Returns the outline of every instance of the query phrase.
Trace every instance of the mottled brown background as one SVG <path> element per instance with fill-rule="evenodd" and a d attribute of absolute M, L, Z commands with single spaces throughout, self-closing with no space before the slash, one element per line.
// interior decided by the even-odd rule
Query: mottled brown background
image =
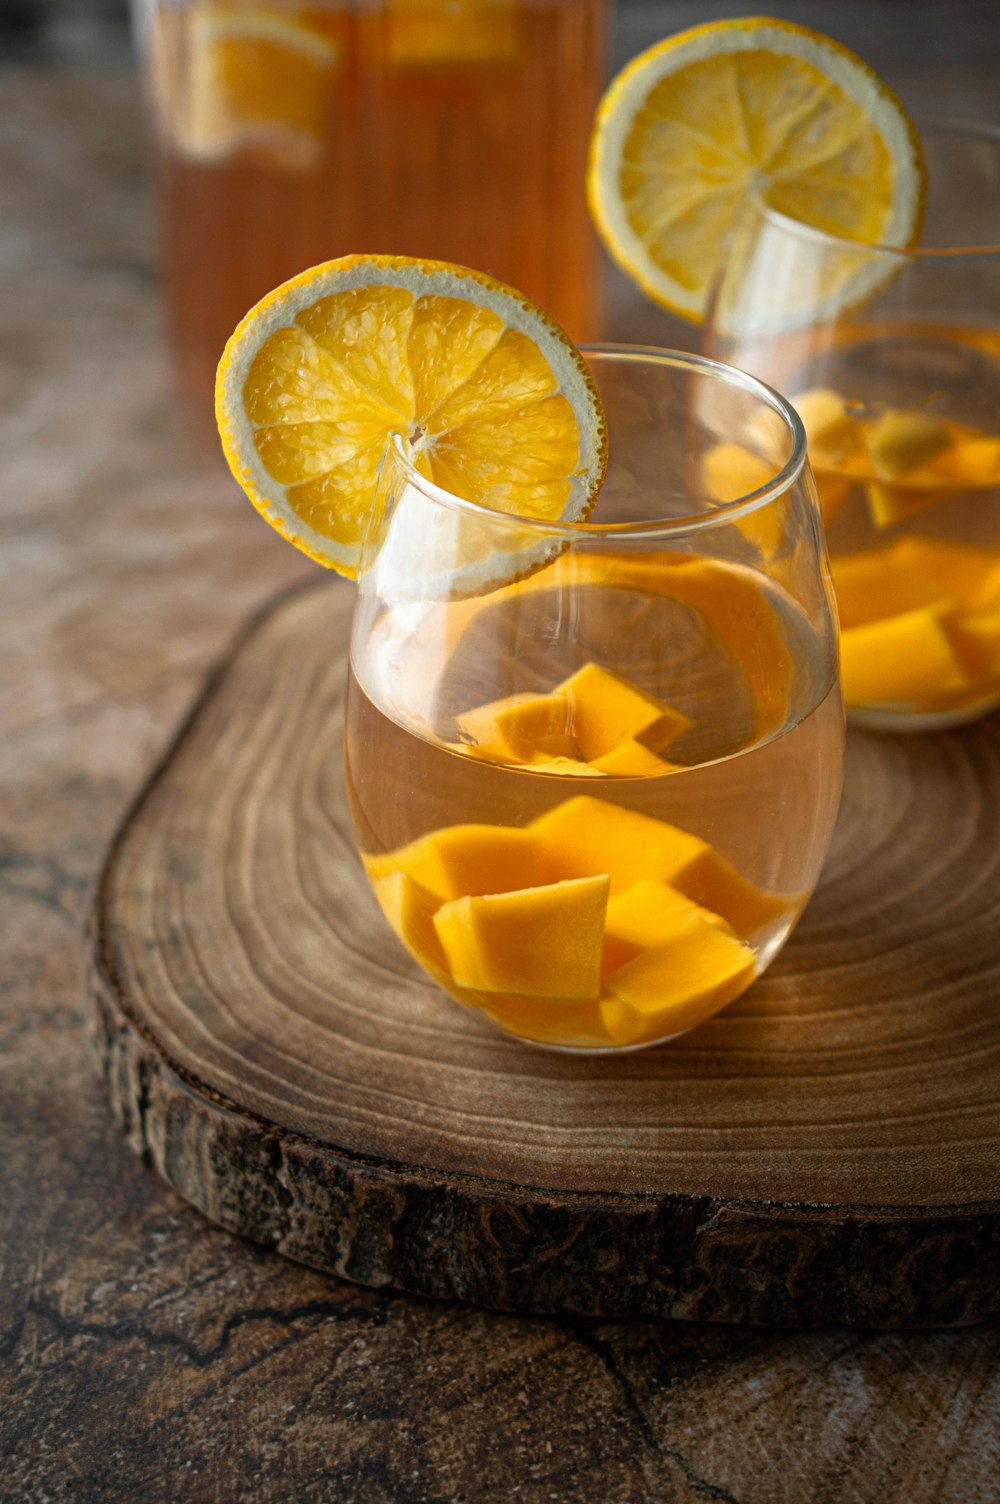
<path fill-rule="evenodd" d="M 834 1330 L 800 1334 L 702 1326 L 511 1318 L 338 1284 L 215 1231 L 142 1167 L 113 1129 L 81 1035 L 82 927 L 97 863 L 124 804 L 217 655 L 248 610 L 309 568 L 254 517 L 173 407 L 161 345 L 147 176 L 137 91 L 115 7 L 61 3 L 54 26 L 0 29 L 0 691 L 0 883 L 5 982 L 0 1007 L 0 1500 L 102 1504 L 133 1500 L 473 1504 L 488 1500 L 778 1504 L 986 1504 L 1000 1493 L 1000 1330 L 894 1335 Z M 996 119 L 997 7 L 843 3 L 767 7 L 832 31 L 879 66 L 912 106 Z M 739 6 L 647 3 L 623 11 L 619 56 L 689 21 L 741 10 Z M 618 296 L 619 331 L 635 333 L 639 306 Z M 2 0 L 5 22 L 28 1 Z"/>

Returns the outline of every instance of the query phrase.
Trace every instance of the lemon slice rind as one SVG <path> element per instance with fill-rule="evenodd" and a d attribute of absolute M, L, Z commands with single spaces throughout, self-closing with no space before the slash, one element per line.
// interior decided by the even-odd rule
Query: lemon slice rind
<path fill-rule="evenodd" d="M 762 18 L 748 18 L 702 24 L 652 47 L 631 62 L 611 84 L 598 109 L 591 144 L 587 178 L 588 199 L 594 221 L 612 257 L 653 301 L 693 323 L 704 321 L 712 284 L 726 252 L 726 236 L 718 243 L 716 263 L 697 271 L 687 287 L 660 266 L 631 220 L 621 185 L 626 146 L 635 122 L 657 85 L 693 64 L 745 54 L 764 53 L 811 65 L 863 114 L 891 160 L 893 175 L 891 205 L 877 236 L 879 246 L 906 248 L 919 234 L 925 195 L 925 176 L 919 136 L 898 98 L 859 57 L 837 42 L 791 22 Z M 731 196 L 732 208 L 726 228 L 731 233 L 746 199 L 757 193 L 767 203 L 766 163 L 756 163 L 746 137 L 740 150 L 731 153 L 731 175 L 718 139 L 691 129 L 692 152 L 707 150 L 715 158 L 705 202 L 715 196 L 726 219 L 724 199 Z M 871 265 L 845 274 L 824 302 L 823 313 L 862 298 L 894 273 L 894 265 Z M 807 314 L 801 309 L 784 320 L 787 328 L 807 321 Z M 868 189 L 859 182 L 857 197 L 862 202 Z M 770 324 L 782 322 L 776 313 Z"/>
<path fill-rule="evenodd" d="M 583 521 L 592 510 L 605 473 L 607 454 L 606 426 L 597 389 L 581 354 L 555 322 L 522 295 L 482 273 L 445 263 L 393 256 L 354 255 L 311 268 L 273 291 L 245 316 L 228 343 L 219 366 L 216 387 L 216 414 L 223 450 L 232 472 L 259 513 L 292 544 L 325 566 L 354 579 L 362 552 L 356 543 L 343 544 L 308 525 L 288 502 L 287 489 L 266 469 L 254 441 L 255 427 L 244 404 L 244 391 L 255 358 L 272 335 L 296 324 L 296 316 L 329 295 L 365 288 L 401 288 L 415 295 L 468 301 L 501 319 L 506 329 L 525 335 L 538 348 L 557 386 L 552 394 L 566 397 L 576 419 L 579 453 L 566 501 L 557 517 L 529 519 L 521 531 L 516 517 L 476 505 L 476 496 L 459 496 L 455 516 L 472 519 L 471 528 L 481 540 L 489 540 L 489 516 L 498 517 L 496 532 L 505 535 L 505 545 L 495 549 L 485 541 L 474 556 L 464 559 L 446 549 L 424 559 L 424 569 L 441 577 L 424 581 L 436 594 L 451 588 L 476 591 L 510 581 L 539 567 L 561 546 L 543 525 Z M 431 498 L 448 496 L 446 489 L 415 472 L 412 492 Z M 396 547 L 406 534 L 403 506 L 395 526 Z M 420 550 L 406 573 L 417 589 Z M 403 433 L 396 452 L 405 457 L 407 435 Z M 387 447 L 395 430 L 387 428 L 384 437 Z M 475 527 L 476 512 L 482 514 L 481 526 Z"/>

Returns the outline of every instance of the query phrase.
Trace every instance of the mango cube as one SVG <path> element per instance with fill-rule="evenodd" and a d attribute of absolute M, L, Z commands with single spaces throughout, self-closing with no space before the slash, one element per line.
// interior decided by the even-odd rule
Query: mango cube
<path fill-rule="evenodd" d="M 755 975 L 755 953 L 749 946 L 695 914 L 680 914 L 657 944 L 645 950 L 608 977 L 601 1005 L 602 1020 L 612 1038 L 620 1045 L 643 1043 L 690 1029 L 727 1004 L 749 985 Z"/>
<path fill-rule="evenodd" d="M 927 413 L 888 408 L 868 429 L 868 450 L 874 474 L 880 480 L 895 481 L 907 476 L 950 447 L 952 442 L 951 431 L 946 421 Z"/>
<path fill-rule="evenodd" d="M 609 752 L 626 739 L 638 740 L 655 750 L 665 747 L 688 727 L 689 720 L 664 702 L 645 693 L 634 685 L 596 664 L 588 663 L 556 687 L 554 694 L 563 697 L 569 706 L 570 726 L 581 755 L 589 762 Z"/>
<path fill-rule="evenodd" d="M 866 485 L 866 493 L 869 512 L 873 523 L 881 529 L 894 526 L 940 503 L 953 495 L 953 488 L 942 489 L 940 485 L 904 486 L 871 481 Z"/>
<path fill-rule="evenodd" d="M 950 641 L 963 667 L 974 681 L 986 687 L 993 681 L 1000 679 L 1000 605 L 995 605 L 987 611 L 961 614 L 944 623 Z"/>
<path fill-rule="evenodd" d="M 828 527 L 840 511 L 849 493 L 852 482 L 850 478 L 826 471 L 818 470 L 814 474 L 823 520 Z"/>
<path fill-rule="evenodd" d="M 538 756 L 532 758 L 527 765 L 534 772 L 563 776 L 578 776 L 599 778 L 604 775 L 598 766 L 570 757 L 554 757 Z"/>
<path fill-rule="evenodd" d="M 804 391 L 793 399 L 793 404 L 800 417 L 807 437 L 811 461 L 814 465 L 832 467 L 863 448 L 864 438 L 860 422 L 850 414 L 846 401 L 835 389 L 818 387 Z"/>
<path fill-rule="evenodd" d="M 614 1042 L 603 1023 L 599 1001 L 593 1000 L 582 1002 L 576 1000 L 478 993 L 465 999 L 505 1029 L 527 1040 L 574 1048 L 609 1048 Z"/>
<path fill-rule="evenodd" d="M 647 877 L 674 887 L 696 903 L 722 916 L 739 934 L 748 935 L 785 913 L 789 902 L 781 896 L 761 891 L 746 880 L 704 840 L 675 826 L 590 796 L 580 795 L 553 808 L 532 822 L 528 829 L 540 842 L 546 866 L 553 877 L 573 878 L 609 874 L 612 894 L 620 893 Z"/>
<path fill-rule="evenodd" d="M 673 766 L 636 740 L 625 739 L 610 751 L 594 759 L 592 769 L 607 775 L 622 776 L 655 776 L 664 773 Z"/>
<path fill-rule="evenodd" d="M 752 451 L 734 443 L 723 442 L 713 445 L 706 452 L 702 460 L 702 482 L 707 496 L 720 503 L 730 503 L 768 485 L 777 472 L 775 466 Z"/>
<path fill-rule="evenodd" d="M 372 883 L 394 872 L 403 872 L 439 900 L 449 900 L 460 896 L 503 893 L 546 881 L 541 843 L 529 830 L 481 824 L 465 824 L 440 829 L 422 837 L 406 846 L 382 855 L 363 855 L 363 861 Z"/>
<path fill-rule="evenodd" d="M 423 968 L 435 975 L 447 976 L 448 970 L 446 957 L 433 924 L 433 916 L 440 902 L 430 893 L 398 870 L 383 877 L 373 884 L 373 889 L 385 916 L 394 932 Z"/>
<path fill-rule="evenodd" d="M 660 943 L 680 919 L 693 915 L 731 934 L 731 927 L 720 916 L 694 903 L 673 887 L 653 879 L 644 879 L 610 899 L 607 912 L 602 969 L 605 976 L 632 959 L 642 950 Z"/>
<path fill-rule="evenodd" d="M 842 629 L 848 629 L 926 606 L 957 604 L 944 587 L 901 560 L 898 545 L 831 557 L 831 568 Z"/>
<path fill-rule="evenodd" d="M 467 744 L 465 750 L 509 762 L 526 762 L 536 755 L 552 757 L 572 757 L 577 749 L 567 724 L 567 704 L 560 695 L 516 694 L 465 712 L 455 718 Z"/>
<path fill-rule="evenodd" d="M 956 438 L 950 448 L 937 455 L 929 463 L 929 468 L 947 480 L 960 482 L 964 486 L 993 486 L 1000 483 L 1000 437 L 982 436 Z"/>
<path fill-rule="evenodd" d="M 605 875 L 481 897 L 463 897 L 443 905 L 434 915 L 434 925 L 456 984 L 479 991 L 594 1001 L 599 996 L 602 943 L 610 879 Z"/>
<path fill-rule="evenodd" d="M 892 546 L 892 559 L 895 567 L 918 573 L 937 584 L 943 592 L 955 597 L 965 608 L 975 611 L 1000 602 L 1000 549 L 961 544 L 916 534 L 909 534 L 898 539 Z"/>
<path fill-rule="evenodd" d="M 935 698 L 968 688 L 969 682 L 936 609 L 925 607 L 841 632 L 841 674 L 845 701 L 851 705 L 902 702 L 917 705 L 933 702 Z"/>

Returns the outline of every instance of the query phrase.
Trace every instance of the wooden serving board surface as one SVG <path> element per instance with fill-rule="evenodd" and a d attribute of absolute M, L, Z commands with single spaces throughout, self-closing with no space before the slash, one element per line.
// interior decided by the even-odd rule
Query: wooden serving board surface
<path fill-rule="evenodd" d="M 93 1040 L 116 1113 L 134 1143 L 180 1193 L 219 1224 L 350 1279 L 511 1309 L 805 1325 L 845 1322 L 896 1327 L 971 1323 L 1000 1311 L 1000 717 L 933 739 L 850 736 L 843 810 L 822 885 L 785 952 L 747 995 L 695 1032 L 657 1051 L 587 1060 L 530 1049 L 440 995 L 389 933 L 361 874 L 346 805 L 340 747 L 351 590 L 326 582 L 280 600 L 255 621 L 225 661 L 126 819 L 109 854 L 97 897 L 88 990 Z"/>

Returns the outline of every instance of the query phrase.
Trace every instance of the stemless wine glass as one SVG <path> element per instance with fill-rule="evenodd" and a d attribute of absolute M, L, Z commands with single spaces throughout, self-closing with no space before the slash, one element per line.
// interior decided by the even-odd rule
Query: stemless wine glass
<path fill-rule="evenodd" d="M 862 725 L 895 730 L 933 729 L 967 722 L 1000 704 L 1000 129 L 937 125 L 922 130 L 929 179 L 923 243 L 911 250 L 854 244 L 796 222 L 754 200 L 742 220 L 711 312 L 709 349 L 777 386 L 795 404 L 804 422 L 827 527 L 842 630 L 842 683 L 849 714 Z"/>
<path fill-rule="evenodd" d="M 386 917 L 420 966 L 454 997 L 525 1040 L 567 1050 L 608 1052 L 654 1044 L 695 1026 L 746 989 L 780 950 L 815 886 L 835 818 L 841 783 L 843 719 L 836 673 L 836 631 L 820 515 L 798 416 L 775 392 L 734 369 L 687 354 L 603 346 L 584 351 L 609 417 L 610 465 L 595 512 L 587 523 L 555 524 L 483 509 L 440 490 L 414 470 L 401 439 L 388 447 L 361 575 L 352 638 L 346 734 L 347 789 L 363 861 Z M 743 467 L 749 453 L 761 472 L 746 495 Z"/>

